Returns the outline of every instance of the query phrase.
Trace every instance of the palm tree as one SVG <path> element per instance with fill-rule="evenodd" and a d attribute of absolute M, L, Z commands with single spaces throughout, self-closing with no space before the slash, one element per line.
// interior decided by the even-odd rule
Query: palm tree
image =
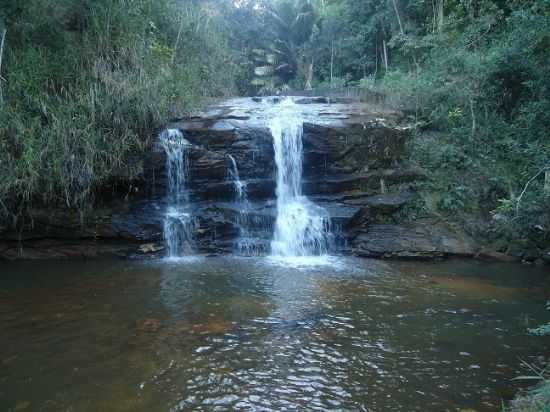
<path fill-rule="evenodd" d="M 310 0 L 280 0 L 272 6 L 266 8 L 266 21 L 271 30 L 270 36 L 271 40 L 267 46 L 262 49 L 255 50 L 255 58 L 258 65 L 255 69 L 256 76 L 252 83 L 267 89 L 272 89 L 286 85 L 300 75 L 304 77 L 306 88 L 311 88 L 312 66 L 311 60 L 308 56 L 308 44 L 320 22 L 319 14 Z"/>

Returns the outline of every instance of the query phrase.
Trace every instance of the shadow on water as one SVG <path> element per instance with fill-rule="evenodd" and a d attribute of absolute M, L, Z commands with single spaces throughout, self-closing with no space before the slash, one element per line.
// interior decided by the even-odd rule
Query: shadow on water
<path fill-rule="evenodd" d="M 549 280 L 543 269 L 457 260 L 441 263 L 383 262 L 340 257 L 322 265 L 291 264 L 252 258 L 199 258 L 182 262 L 2 262 L 0 282 L 0 410 L 149 411 L 278 410 L 411 410 L 436 411 L 472 408 L 479 411 L 499 411 L 501 399 L 511 397 L 520 383 L 510 379 L 522 373 L 520 359 L 540 364 L 548 361 L 550 340 L 526 335 L 525 330 L 547 320 L 543 304 L 550 294 Z"/>

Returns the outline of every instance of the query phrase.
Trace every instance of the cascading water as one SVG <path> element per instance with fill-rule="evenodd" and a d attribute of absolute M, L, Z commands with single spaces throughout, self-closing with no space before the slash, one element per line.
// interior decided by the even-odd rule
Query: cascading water
<path fill-rule="evenodd" d="M 233 156 L 228 155 L 231 165 L 229 169 L 229 176 L 235 187 L 236 199 L 239 209 L 237 220 L 237 224 L 239 228 L 239 238 L 237 242 L 236 252 L 240 255 L 245 256 L 257 256 L 260 251 L 256 243 L 252 238 L 249 229 L 250 206 L 246 189 L 246 185 L 240 179 L 237 164 Z"/>
<path fill-rule="evenodd" d="M 188 208 L 188 196 L 186 188 L 186 183 L 188 176 L 188 172 L 187 151 L 191 144 L 185 139 L 180 131 L 175 129 L 167 129 L 160 134 L 160 141 L 166 155 L 167 191 L 166 202 L 167 204 L 163 224 L 163 230 L 167 251 L 168 257 L 173 258 L 181 257 L 192 253 L 193 249 L 192 235 L 194 224 L 194 220 Z"/>
<path fill-rule="evenodd" d="M 322 255 L 327 254 L 330 236 L 330 220 L 326 210 L 316 205 L 301 193 L 303 149 L 302 143 L 303 127 L 303 119 L 297 105 L 289 98 L 277 105 L 269 125 L 273 138 L 276 165 L 277 169 L 277 215 L 274 234 L 271 244 L 272 254 L 281 257 Z"/>
<path fill-rule="evenodd" d="M 236 161 L 232 155 L 228 154 L 228 158 L 230 159 L 231 165 L 229 169 L 229 176 L 235 187 L 235 191 L 237 195 L 237 200 L 240 202 L 247 202 L 247 198 L 246 187 L 244 183 L 240 179 Z"/>

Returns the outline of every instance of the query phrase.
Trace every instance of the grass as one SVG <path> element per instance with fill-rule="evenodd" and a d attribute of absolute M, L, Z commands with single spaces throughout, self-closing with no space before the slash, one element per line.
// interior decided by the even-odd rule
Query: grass
<path fill-rule="evenodd" d="M 550 377 L 547 368 L 542 369 L 530 364 L 523 362 L 524 365 L 530 370 L 530 374 L 516 378 L 516 380 L 521 380 L 534 381 L 538 382 L 535 386 L 522 395 L 513 400 L 509 406 L 503 409 L 504 412 L 550 412 Z"/>
<path fill-rule="evenodd" d="M 18 223 L 35 207 L 63 206 L 83 212 L 92 207 L 101 189 L 112 186 L 126 186 L 139 176 L 141 169 L 136 161 L 151 142 L 151 138 L 162 124 L 172 118 L 186 115 L 210 98 L 232 94 L 237 68 L 234 64 L 222 23 L 205 8 L 193 3 L 185 5 L 173 0 L 98 0 L 90 3 L 77 0 L 32 0 L 24 4 L 12 0 L 0 13 L 0 22 L 5 19 L 8 33 L 2 69 L 4 103 L 0 106 L 0 222 Z"/>

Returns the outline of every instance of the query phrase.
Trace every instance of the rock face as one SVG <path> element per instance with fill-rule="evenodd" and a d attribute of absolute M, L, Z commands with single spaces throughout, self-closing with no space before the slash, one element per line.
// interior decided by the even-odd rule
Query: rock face
<path fill-rule="evenodd" d="M 371 225 L 353 239 L 353 253 L 359 256 L 372 257 L 428 258 L 443 257 L 448 255 L 471 256 L 476 252 L 470 239 L 460 237 L 444 226 L 438 225 L 430 221 L 424 221 L 411 224 L 400 225 L 392 224 L 375 224 Z"/>
<path fill-rule="evenodd" d="M 379 109 L 363 104 L 321 97 L 293 99 L 303 109 L 304 193 L 330 213 L 337 251 L 361 256 L 423 258 L 451 255 L 474 255 L 473 242 L 442 224 L 416 217 L 414 183 L 425 178 L 424 171 L 407 164 L 405 147 L 410 132 L 401 113 Z M 189 207 L 195 219 L 194 232 L 197 253 L 215 254 L 234 252 L 242 227 L 242 205 L 236 201 L 236 189 L 230 173 L 233 158 L 248 195 L 247 229 L 259 250 L 268 251 L 275 218 L 275 168 L 272 136 L 266 122 L 266 113 L 277 105 L 281 99 L 274 97 L 231 100 L 211 108 L 201 115 L 176 122 L 166 127 L 181 130 L 191 145 L 187 152 L 189 163 Z M 87 215 L 83 222 L 77 214 L 63 210 L 36 211 L 31 222 L 18 233 L 0 226 L 0 258 L 91 257 L 106 255 L 129 256 L 160 255 L 164 253 L 162 226 L 167 181 L 164 149 L 156 143 L 143 161 L 142 179 L 126 195 L 107 201 Z"/>

